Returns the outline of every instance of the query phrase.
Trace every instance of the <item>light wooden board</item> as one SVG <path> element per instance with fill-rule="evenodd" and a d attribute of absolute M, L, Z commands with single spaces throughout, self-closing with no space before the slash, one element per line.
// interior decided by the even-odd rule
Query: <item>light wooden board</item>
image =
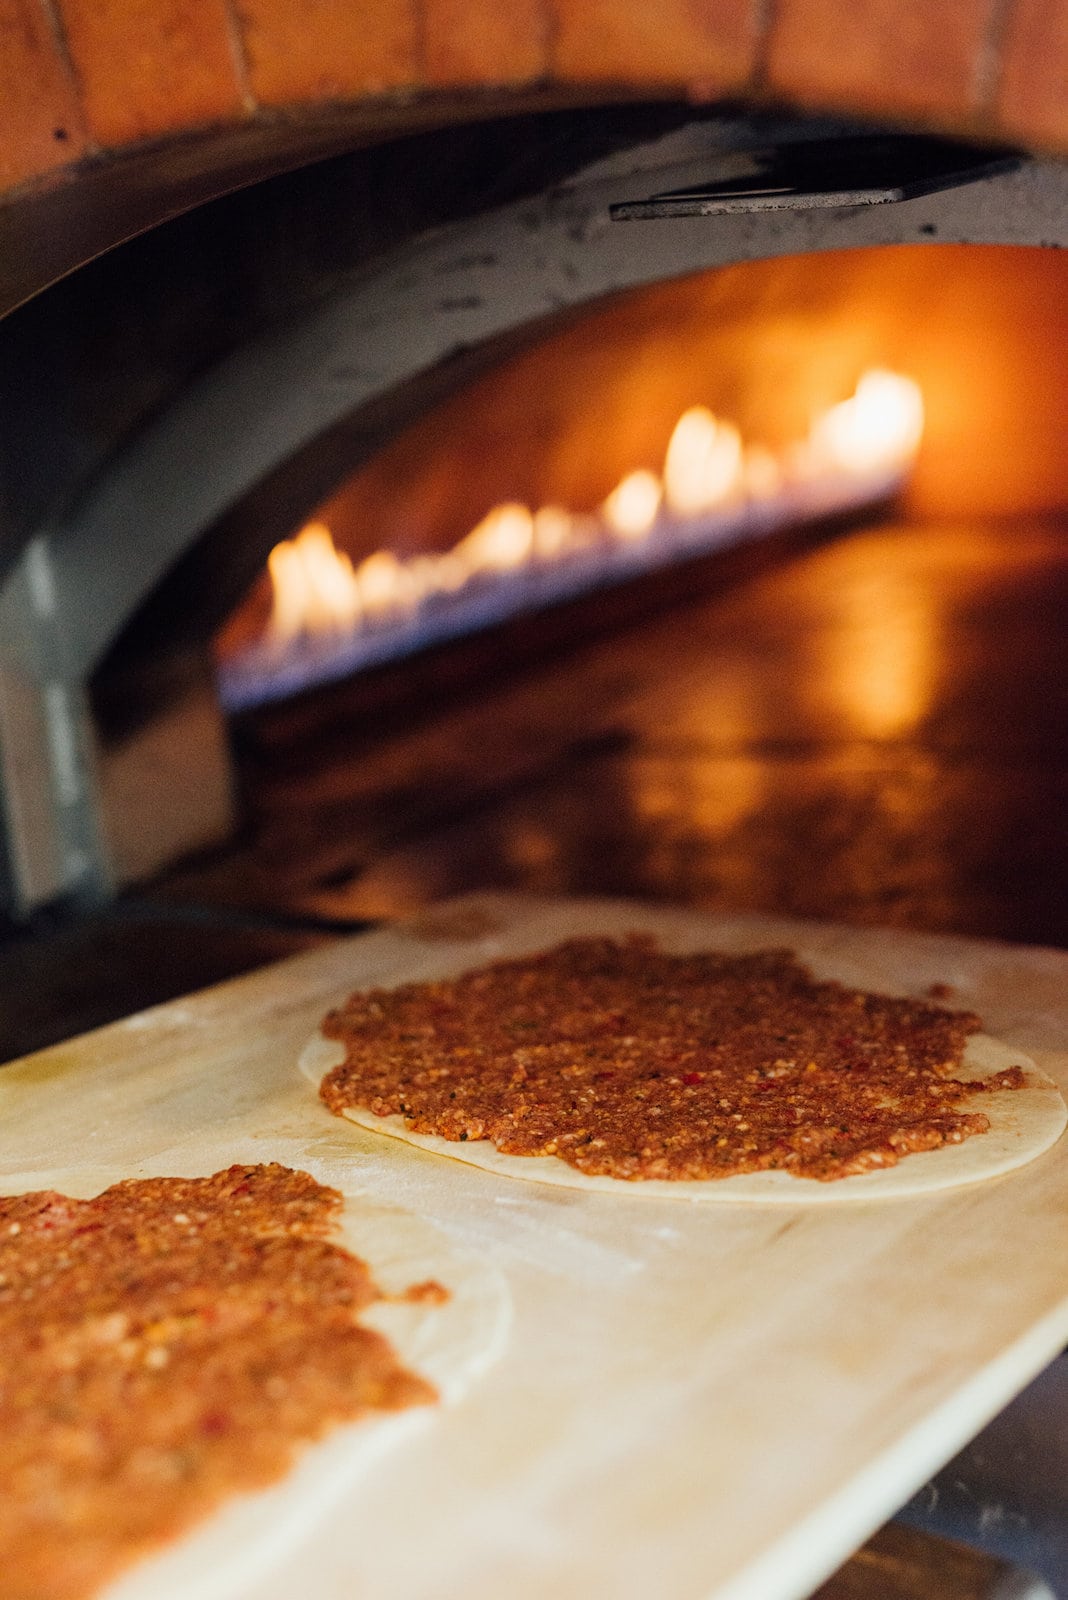
<path fill-rule="evenodd" d="M 365 1133 L 327 1114 L 296 1070 L 297 1055 L 325 1009 L 353 988 L 452 973 L 495 956 L 539 948 L 573 933 L 651 928 L 670 946 L 741 949 L 789 943 L 823 976 L 912 995 L 947 980 L 956 998 L 1068 1088 L 1068 954 L 758 917 L 721 918 L 606 902 L 538 902 L 480 895 L 462 906 L 300 957 L 38 1054 L 0 1072 L 0 1174 L 9 1193 L 64 1168 L 81 1194 L 121 1176 L 204 1173 L 235 1160 L 280 1160 L 425 1217 L 504 1272 L 516 1312 L 505 1355 L 464 1401 L 397 1449 L 308 1543 L 258 1584 L 255 1600 L 289 1600 L 295 1592 L 333 1600 L 591 1600 L 799 1600 L 1068 1342 L 1068 1144 L 1003 1179 L 926 1199 L 832 1207 L 699 1207 L 630 1192 L 592 1195 L 517 1183 Z"/>

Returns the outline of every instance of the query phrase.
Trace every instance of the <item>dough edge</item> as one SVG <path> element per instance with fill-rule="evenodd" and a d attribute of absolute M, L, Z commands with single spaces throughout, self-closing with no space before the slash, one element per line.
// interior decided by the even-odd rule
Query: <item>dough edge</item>
<path fill-rule="evenodd" d="M 918 1197 L 988 1180 L 1026 1165 L 1052 1147 L 1068 1124 L 1068 1108 L 1058 1086 L 1025 1054 L 981 1032 L 969 1038 L 959 1076 L 978 1080 L 1018 1064 L 1025 1070 L 1025 1087 L 978 1099 L 975 1105 L 990 1117 L 990 1130 L 960 1143 L 906 1156 L 894 1166 L 827 1182 L 795 1177 L 781 1171 L 766 1171 L 713 1180 L 625 1180 L 583 1173 L 556 1156 L 523 1157 L 503 1154 L 488 1140 L 459 1142 L 412 1132 L 400 1115 L 382 1117 L 362 1108 L 346 1108 L 344 1117 L 361 1128 L 501 1177 L 583 1191 L 665 1198 L 703 1204 L 807 1205 Z M 344 1046 L 317 1033 L 304 1047 L 299 1060 L 300 1071 L 318 1088 L 324 1074 L 344 1060 Z"/>
<path fill-rule="evenodd" d="M 414 1215 L 346 1193 L 340 1226 L 330 1238 L 367 1262 L 378 1285 L 387 1295 L 432 1278 L 449 1288 L 451 1298 L 443 1304 L 381 1301 L 362 1312 L 359 1321 L 388 1337 L 400 1361 L 436 1386 L 440 1402 L 367 1417 L 334 1429 L 323 1439 L 303 1448 L 286 1477 L 268 1488 L 236 1497 L 156 1553 L 146 1556 L 100 1592 L 99 1600 L 216 1600 L 247 1593 L 281 1561 L 294 1558 L 303 1543 L 329 1533 L 330 1514 L 384 1454 L 432 1423 L 442 1406 L 454 1405 L 505 1350 L 511 1319 L 511 1299 L 501 1274 L 452 1242 L 442 1230 Z"/>

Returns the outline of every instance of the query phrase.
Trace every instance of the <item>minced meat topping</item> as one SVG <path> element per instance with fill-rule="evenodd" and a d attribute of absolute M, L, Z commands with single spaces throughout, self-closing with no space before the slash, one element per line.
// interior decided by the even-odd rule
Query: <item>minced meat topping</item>
<path fill-rule="evenodd" d="M 495 963 L 454 979 L 357 994 L 324 1021 L 323 1033 L 345 1044 L 346 1061 L 323 1078 L 321 1097 L 337 1115 L 357 1106 L 383 1117 L 399 1113 L 411 1131 L 455 1141 L 487 1139 L 510 1156 L 555 1156 L 584 1173 L 628 1180 L 717 1179 L 770 1169 L 824 1182 L 896 1164 L 904 1155 L 962 1141 L 989 1128 L 984 1113 L 958 1108 L 977 1094 L 1022 1086 L 1023 1072 L 1015 1067 L 979 1083 L 954 1079 L 969 1035 L 981 1026 L 978 1017 L 922 1002 L 856 992 L 833 982 L 816 982 L 791 953 L 668 955 L 651 938 L 636 935 L 626 940 L 575 939 L 543 954 Z"/>
<path fill-rule="evenodd" d="M 164 1178 L 122 1182 L 90 1201 L 48 1191 L 0 1199 L 0 1567 L 4 1600 L 81 1600 L 159 1544 L 178 1535 L 232 1494 L 269 1485 L 286 1474 L 300 1445 L 371 1411 L 389 1411 L 435 1398 L 430 1386 L 400 1366 L 386 1340 L 357 1322 L 359 1312 L 380 1297 L 366 1264 L 330 1241 L 343 1198 L 303 1173 L 274 1165 L 236 1166 L 205 1179 Z"/>

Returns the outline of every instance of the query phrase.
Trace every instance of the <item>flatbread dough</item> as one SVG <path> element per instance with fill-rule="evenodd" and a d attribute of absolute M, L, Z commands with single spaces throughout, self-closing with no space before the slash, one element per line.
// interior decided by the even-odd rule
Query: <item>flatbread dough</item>
<path fill-rule="evenodd" d="M 432 1422 L 440 1407 L 432 1404 L 365 1419 L 333 1430 L 322 1442 L 309 1447 L 286 1478 L 268 1490 L 231 1500 L 191 1533 L 129 1570 L 122 1578 L 101 1591 L 100 1600 L 217 1600 L 243 1593 L 303 1541 L 313 1538 L 325 1518 L 382 1453 Z M 510 1318 L 510 1297 L 498 1273 L 453 1244 L 432 1225 L 413 1216 L 346 1196 L 340 1231 L 334 1238 L 369 1263 L 380 1289 L 395 1294 L 433 1278 L 451 1291 L 445 1303 L 379 1302 L 361 1312 L 359 1321 L 388 1337 L 402 1362 L 436 1386 L 442 1406 L 456 1402 L 504 1349 Z"/>
<path fill-rule="evenodd" d="M 907 1155 L 895 1166 L 824 1182 L 772 1170 L 712 1180 L 625 1180 L 583 1173 L 555 1156 L 516 1156 L 502 1153 L 488 1140 L 453 1141 L 410 1131 L 401 1115 L 382 1117 L 362 1108 L 346 1108 L 343 1115 L 360 1127 L 502 1176 L 575 1189 L 666 1197 L 703 1203 L 822 1204 L 918 1196 L 997 1177 L 1033 1160 L 1056 1142 L 1068 1123 L 1068 1110 L 1058 1087 L 1026 1055 L 984 1034 L 970 1037 L 961 1065 L 954 1075 L 963 1080 L 979 1080 L 1018 1064 L 1026 1073 L 1025 1087 L 977 1096 L 974 1108 L 988 1116 L 990 1129 L 956 1144 Z M 346 1058 L 343 1044 L 318 1034 L 303 1048 L 299 1068 L 317 1089 L 323 1077 Z M 966 1101 L 957 1109 L 974 1109 Z"/>

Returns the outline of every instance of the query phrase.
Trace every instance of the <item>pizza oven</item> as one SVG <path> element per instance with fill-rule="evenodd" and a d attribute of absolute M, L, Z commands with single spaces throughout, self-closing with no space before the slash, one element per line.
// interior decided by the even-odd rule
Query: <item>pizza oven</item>
<path fill-rule="evenodd" d="M 613 894 L 1056 946 L 1065 945 L 1063 647 L 1068 197 L 1060 19 L 1054 7 L 839 8 L 834 0 L 660 8 L 654 28 L 640 6 L 384 4 L 368 19 L 331 5 L 103 6 L 0 0 L 0 166 L 2 455 L 0 459 L 0 908 L 11 1005 L 5 1057 L 470 888 Z M 1047 1479 L 1049 1413 L 1068 1405 L 1058 1361 L 826 1593 L 944 1593 L 1045 1595 L 1015 1564 L 1068 1584 L 1062 1501 Z"/>

